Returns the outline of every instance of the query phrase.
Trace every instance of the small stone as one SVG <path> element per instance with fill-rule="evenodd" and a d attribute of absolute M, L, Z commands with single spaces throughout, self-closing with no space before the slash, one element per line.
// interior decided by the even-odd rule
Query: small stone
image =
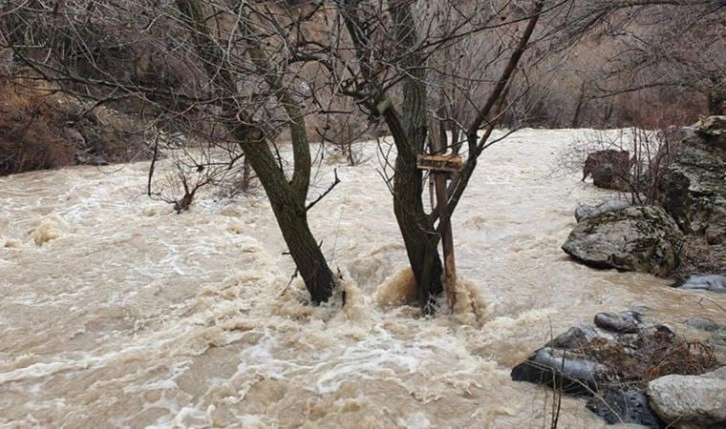
<path fill-rule="evenodd" d="M 592 339 L 598 336 L 598 332 L 591 326 L 584 326 L 580 327 L 572 327 L 564 333 L 559 335 L 552 341 L 545 346 L 563 349 L 572 350 L 581 350 L 587 346 Z"/>

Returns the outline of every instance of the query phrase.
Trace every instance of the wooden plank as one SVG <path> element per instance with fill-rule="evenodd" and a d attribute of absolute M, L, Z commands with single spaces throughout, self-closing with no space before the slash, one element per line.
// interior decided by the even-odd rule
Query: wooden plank
<path fill-rule="evenodd" d="M 449 154 L 445 155 L 419 155 L 417 158 L 417 166 L 419 169 L 423 169 L 441 172 L 460 172 L 463 168 L 463 161 L 460 156 L 453 154 Z"/>

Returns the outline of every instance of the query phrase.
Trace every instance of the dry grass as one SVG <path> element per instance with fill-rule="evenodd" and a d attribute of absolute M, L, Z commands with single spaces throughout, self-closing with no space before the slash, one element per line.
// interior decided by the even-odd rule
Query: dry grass
<path fill-rule="evenodd" d="M 648 382 L 659 377 L 672 374 L 687 375 L 699 375 L 715 369 L 719 364 L 710 345 L 699 341 L 691 341 L 675 336 L 669 331 L 661 331 L 656 328 L 654 333 L 646 335 L 638 334 L 634 342 L 628 346 L 598 338 L 592 341 L 583 352 L 593 357 L 600 362 L 607 362 L 613 373 L 609 375 L 614 386 L 627 385 L 634 387 L 645 388 Z"/>
<path fill-rule="evenodd" d="M 60 119 L 58 110 L 54 106 L 57 101 L 57 94 L 48 86 L 38 81 L 19 80 L 7 81 L 0 81 L 0 155 L 0 175 L 16 173 L 30 170 L 55 168 L 72 163 L 75 150 L 55 125 Z"/>

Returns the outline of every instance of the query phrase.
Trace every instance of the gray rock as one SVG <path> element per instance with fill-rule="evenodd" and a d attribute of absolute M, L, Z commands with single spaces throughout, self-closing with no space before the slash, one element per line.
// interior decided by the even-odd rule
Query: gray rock
<path fill-rule="evenodd" d="M 624 191 L 630 190 L 629 183 L 631 179 L 630 171 L 633 164 L 628 151 L 610 149 L 598 151 L 588 154 L 583 170 L 582 182 L 590 175 L 592 175 L 594 185 L 606 189 L 610 189 Z"/>
<path fill-rule="evenodd" d="M 714 332 L 720 329 L 720 325 L 708 318 L 695 316 L 697 317 L 690 317 L 684 321 L 685 325 L 697 329 L 709 332 Z"/>
<path fill-rule="evenodd" d="M 591 326 L 581 326 L 579 327 L 572 327 L 562 334 L 558 335 L 556 338 L 546 345 L 547 346 L 561 349 L 572 350 L 583 350 L 592 339 L 598 337 L 599 335 L 598 331 Z"/>
<path fill-rule="evenodd" d="M 679 263 L 679 254 L 682 244 L 683 236 L 675 222 L 662 208 L 654 206 L 635 206 L 616 211 L 608 212 L 587 219 L 577 224 L 561 248 L 578 262 L 597 268 L 615 268 L 619 270 L 645 272 L 661 276 L 668 276 Z"/>
<path fill-rule="evenodd" d="M 659 419 L 648 406 L 647 397 L 643 392 L 637 390 L 617 389 L 613 389 L 609 388 L 600 394 L 589 398 L 587 402 L 587 408 L 603 418 L 608 424 L 625 423 L 635 423 L 648 428 L 658 429 L 663 427 L 663 423 Z"/>
<path fill-rule="evenodd" d="M 70 127 L 67 127 L 63 129 L 65 136 L 73 147 L 78 150 L 83 150 L 86 146 L 86 141 L 82 134 L 76 130 Z"/>
<path fill-rule="evenodd" d="M 684 282 L 682 283 L 676 283 L 675 286 L 685 289 L 698 289 L 721 293 L 726 293 L 726 276 L 722 275 L 693 275 Z"/>
<path fill-rule="evenodd" d="M 680 429 L 718 429 L 726 427 L 726 366 L 715 371 L 698 376 L 671 375 L 658 378 L 652 381 L 648 385 L 647 393 L 650 405 L 661 419 L 672 427 Z"/>
<path fill-rule="evenodd" d="M 551 387 L 555 385 L 562 389 L 562 392 L 575 395 L 588 395 L 597 390 L 597 381 L 607 372 L 607 367 L 591 360 L 587 357 L 573 352 L 549 347 L 543 347 L 537 351 L 524 362 L 514 367 L 511 372 L 512 381 L 525 381 L 537 384 L 543 384 Z"/>
<path fill-rule="evenodd" d="M 623 209 L 632 205 L 628 199 L 613 199 L 611 200 L 607 200 L 597 204 L 579 204 L 575 211 L 575 217 L 578 223 L 591 217 L 604 213 Z"/>
<path fill-rule="evenodd" d="M 604 312 L 596 314 L 594 321 L 595 325 L 602 329 L 614 332 L 623 333 L 637 333 L 642 322 L 641 315 L 634 311 L 630 310 L 617 313 L 610 313 Z"/>

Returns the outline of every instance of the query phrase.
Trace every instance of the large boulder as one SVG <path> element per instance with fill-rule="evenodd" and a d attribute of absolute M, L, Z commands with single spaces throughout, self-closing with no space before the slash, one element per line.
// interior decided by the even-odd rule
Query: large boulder
<path fill-rule="evenodd" d="M 658 378 L 650 382 L 647 389 L 650 405 L 664 422 L 677 429 L 715 429 L 726 428 L 726 366 L 719 369 L 702 375 L 670 375 Z"/>
<path fill-rule="evenodd" d="M 678 154 L 670 164 L 660 187 L 660 198 L 665 209 L 686 233 L 705 236 L 709 244 L 720 244 L 726 241 L 726 116 L 712 116 L 699 122 L 692 127 L 680 146 Z"/>
<path fill-rule="evenodd" d="M 679 254 L 683 239 L 682 234 L 675 222 L 662 208 L 654 206 L 635 206 L 619 210 L 606 212 L 583 220 L 573 230 L 562 247 L 565 252 L 580 263 L 597 268 L 615 268 L 619 270 L 645 272 L 660 276 L 668 276 L 679 263 Z"/>

